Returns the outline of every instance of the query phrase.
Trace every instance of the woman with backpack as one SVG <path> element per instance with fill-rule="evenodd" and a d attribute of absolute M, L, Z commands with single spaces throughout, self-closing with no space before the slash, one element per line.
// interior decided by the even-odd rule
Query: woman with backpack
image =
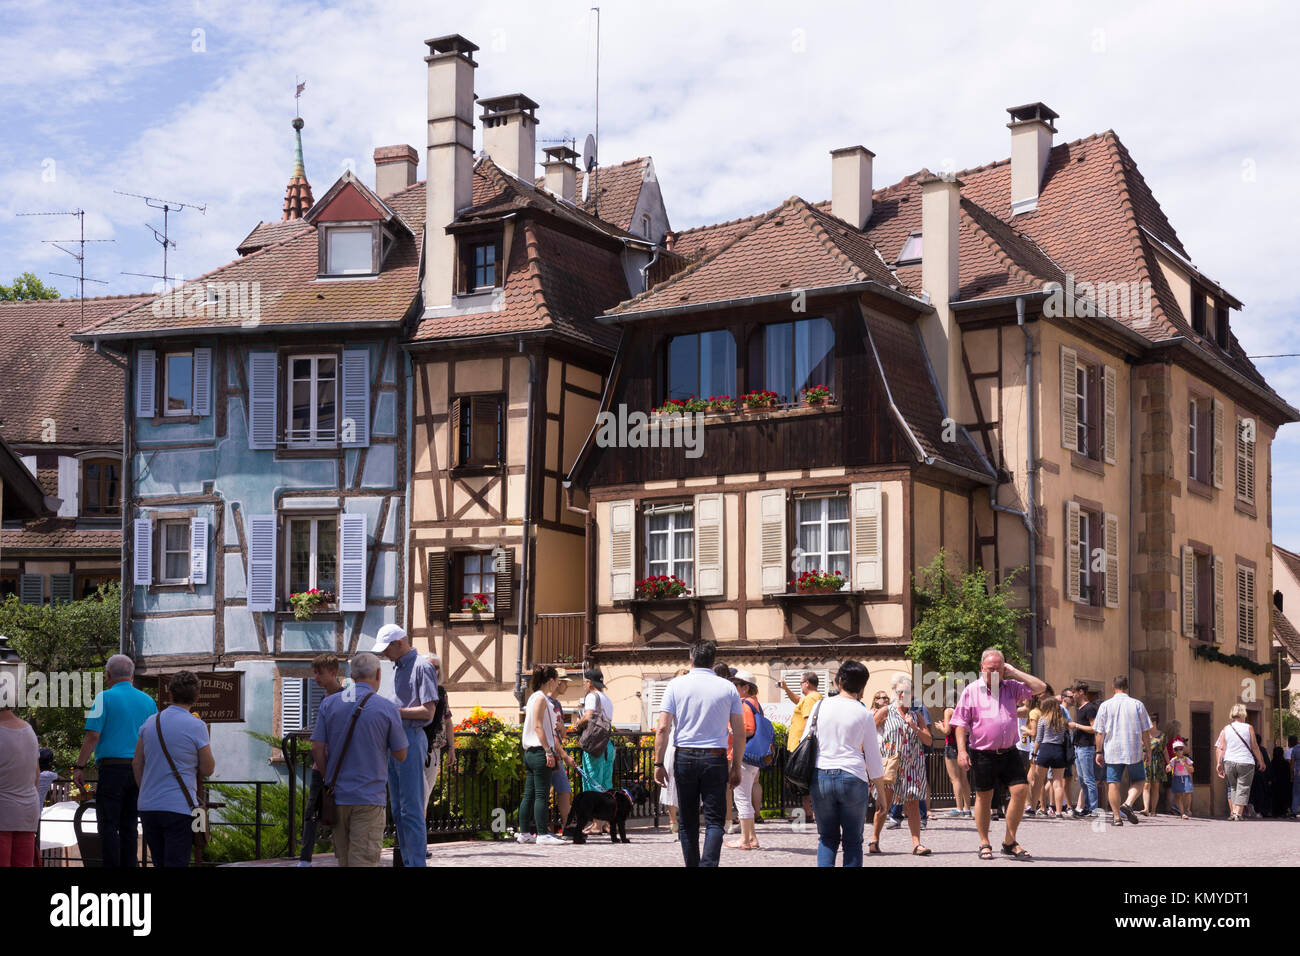
<path fill-rule="evenodd" d="M 724 845 L 732 849 L 751 850 L 760 849 L 755 828 L 756 811 L 753 799 L 754 784 L 761 769 L 761 756 L 747 754 L 742 761 L 741 781 L 734 791 L 734 801 L 740 821 L 741 834 L 739 841 L 729 842 Z M 755 737 L 761 721 L 765 720 L 757 701 L 758 688 L 754 675 L 745 670 L 738 670 L 732 679 L 741 698 L 746 738 L 745 742 L 733 741 L 732 746 L 749 750 L 748 743 Z M 759 761 L 751 764 L 751 759 Z"/>
<path fill-rule="evenodd" d="M 602 670 L 594 668 L 584 669 L 584 686 L 583 717 L 574 725 L 573 732 L 580 734 L 582 774 L 584 789 L 594 789 L 604 792 L 613 789 L 614 745 L 610 731 L 612 727 L 613 707 L 612 701 L 606 693 Z M 588 746 L 592 726 L 602 730 L 606 741 L 603 752 L 592 753 Z M 594 821 L 585 831 L 591 835 L 607 832 L 608 824 L 602 821 Z"/>

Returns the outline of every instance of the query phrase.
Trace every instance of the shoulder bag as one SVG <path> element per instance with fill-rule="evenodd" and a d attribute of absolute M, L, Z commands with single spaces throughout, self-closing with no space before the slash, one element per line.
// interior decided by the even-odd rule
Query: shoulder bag
<path fill-rule="evenodd" d="M 812 781 L 815 775 L 818 754 L 817 725 L 818 714 L 822 701 L 818 700 L 810 716 L 810 728 L 786 762 L 785 778 L 797 790 L 803 792 L 810 791 Z"/>
<path fill-rule="evenodd" d="M 193 819 L 196 807 L 202 810 L 197 818 L 200 824 L 198 828 L 191 827 L 194 847 L 201 851 L 208 845 L 210 835 L 207 805 L 192 797 L 169 752 L 161 730 L 161 712 L 155 717 L 155 726 L 158 740 L 164 756 L 169 764 L 172 774 L 180 788 Z"/>
<path fill-rule="evenodd" d="M 335 800 L 335 786 L 350 746 L 358 719 L 363 708 L 370 698 L 374 696 L 373 692 L 360 701 L 352 715 L 346 737 L 333 773 L 329 781 L 319 789 L 317 798 L 316 817 L 319 822 L 333 827 L 337 821 L 337 806 Z"/>

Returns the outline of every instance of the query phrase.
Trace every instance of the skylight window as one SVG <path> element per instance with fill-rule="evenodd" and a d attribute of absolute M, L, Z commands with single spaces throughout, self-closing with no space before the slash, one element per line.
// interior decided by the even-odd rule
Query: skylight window
<path fill-rule="evenodd" d="M 922 257 L 922 235 L 920 230 L 912 232 L 907 239 L 897 261 L 899 265 L 920 261 Z"/>

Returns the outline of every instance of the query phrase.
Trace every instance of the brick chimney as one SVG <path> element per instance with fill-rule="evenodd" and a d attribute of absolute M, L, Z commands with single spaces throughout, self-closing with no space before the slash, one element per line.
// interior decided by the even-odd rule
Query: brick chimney
<path fill-rule="evenodd" d="M 431 52 L 425 58 L 428 68 L 427 112 L 428 126 L 426 172 L 425 271 L 422 289 L 424 308 L 450 306 L 453 297 L 455 274 L 455 239 L 445 231 L 459 212 L 472 203 L 474 71 L 477 65 L 471 55 L 479 48 L 459 34 L 425 41 Z"/>
<path fill-rule="evenodd" d="M 566 146 L 552 146 L 543 150 L 547 158 L 543 165 L 545 173 L 545 186 L 548 191 L 567 202 L 572 203 L 576 201 L 577 168 L 574 162 L 579 154 L 574 150 Z"/>
<path fill-rule="evenodd" d="M 863 229 L 870 217 L 872 209 L 872 162 L 875 154 L 862 145 L 831 150 L 832 164 L 832 214 L 859 229 Z"/>
<path fill-rule="evenodd" d="M 530 184 L 535 180 L 535 142 L 537 121 L 535 115 L 538 104 L 523 94 L 517 93 L 479 100 L 483 112 L 480 118 L 483 124 L 483 149 L 501 169 Z"/>
<path fill-rule="evenodd" d="M 921 180 L 922 198 L 922 287 L 935 311 L 935 315 L 923 317 L 920 324 L 922 335 L 948 414 L 960 422 L 966 421 L 963 410 L 970 404 L 963 400 L 961 350 L 961 336 L 949 303 L 957 297 L 959 277 L 959 218 L 962 183 L 956 178 L 931 177 Z"/>
<path fill-rule="evenodd" d="M 384 198 L 415 184 L 418 159 L 418 152 L 414 147 L 405 144 L 376 147 L 373 158 L 376 169 L 376 194 Z"/>
<path fill-rule="evenodd" d="M 1035 210 L 1052 144 L 1053 135 L 1056 131 L 1052 121 L 1059 115 L 1040 102 L 1007 109 L 1013 120 L 1007 125 L 1011 130 L 1011 215 Z"/>

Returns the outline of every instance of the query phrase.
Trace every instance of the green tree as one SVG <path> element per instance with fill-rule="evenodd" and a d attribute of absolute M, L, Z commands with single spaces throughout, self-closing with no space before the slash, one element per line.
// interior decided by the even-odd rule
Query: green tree
<path fill-rule="evenodd" d="M 33 272 L 27 271 L 16 277 L 11 285 L 0 284 L 0 301 L 36 300 L 41 299 L 60 299 L 60 294 L 55 288 L 45 285 Z"/>
<path fill-rule="evenodd" d="M 977 567 L 962 571 L 950 567 L 948 554 L 942 548 L 913 586 L 919 614 L 906 655 L 924 667 L 942 673 L 974 672 L 979 670 L 981 652 L 987 647 L 998 647 L 1008 662 L 1021 669 L 1028 664 L 1019 642 L 1018 627 L 1029 611 L 1010 606 L 1013 581 L 1019 571 L 1010 572 L 1002 583 L 990 586 L 986 570 Z"/>
<path fill-rule="evenodd" d="M 79 682 L 83 690 L 98 687 L 107 658 L 118 651 L 120 623 L 120 590 L 115 582 L 100 587 L 97 595 L 78 601 L 40 605 L 22 604 L 15 595 L 0 604 L 0 633 L 8 636 L 10 645 L 26 666 L 29 689 L 33 689 L 33 675 L 40 675 L 48 692 L 59 682 L 49 675 L 79 673 L 90 675 L 90 679 Z M 48 706 L 56 702 L 48 697 L 43 705 L 20 707 L 17 714 L 32 725 L 42 745 L 55 751 L 57 767 L 64 773 L 74 762 L 79 750 L 90 700 L 83 700 L 84 707 Z"/>

